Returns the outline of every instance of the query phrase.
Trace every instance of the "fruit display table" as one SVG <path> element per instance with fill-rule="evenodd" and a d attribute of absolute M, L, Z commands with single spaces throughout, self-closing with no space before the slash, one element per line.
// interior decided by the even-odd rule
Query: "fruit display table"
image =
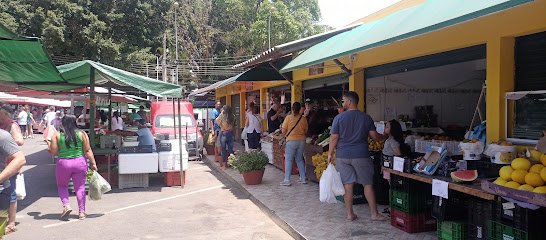
<path fill-rule="evenodd" d="M 454 183 L 451 177 L 437 176 L 438 175 L 430 176 L 426 175 L 417 173 L 413 173 L 413 174 L 396 171 L 392 169 L 383 167 L 382 168 L 383 171 L 387 172 L 401 176 L 430 184 L 432 184 L 432 180 L 436 179 L 444 181 L 449 182 L 448 188 L 453 190 L 470 195 L 478 197 L 484 199 L 489 200 L 493 200 L 497 201 L 501 199 L 499 196 L 492 194 L 486 192 L 481 189 L 481 185 L 479 181 L 475 181 L 474 183 L 468 184 Z"/>

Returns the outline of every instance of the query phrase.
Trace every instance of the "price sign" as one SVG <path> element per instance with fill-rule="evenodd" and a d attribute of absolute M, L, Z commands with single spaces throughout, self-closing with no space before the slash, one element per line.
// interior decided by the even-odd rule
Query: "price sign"
<path fill-rule="evenodd" d="M 399 157 L 394 156 L 396 157 L 394 157 L 393 166 L 393 170 L 403 172 L 404 166 L 404 159 Z"/>
<path fill-rule="evenodd" d="M 432 184 L 432 195 L 441 197 L 447 199 L 448 199 L 448 185 L 449 183 L 447 182 L 435 179 L 433 179 Z"/>

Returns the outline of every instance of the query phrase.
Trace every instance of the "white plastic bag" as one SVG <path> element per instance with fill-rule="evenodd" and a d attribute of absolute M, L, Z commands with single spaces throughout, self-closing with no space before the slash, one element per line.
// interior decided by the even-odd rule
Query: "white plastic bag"
<path fill-rule="evenodd" d="M 247 140 L 248 138 L 247 134 L 247 130 L 246 127 L 244 128 L 243 129 L 241 133 L 241 139 L 243 140 Z"/>
<path fill-rule="evenodd" d="M 110 185 L 98 172 L 94 171 L 93 170 L 93 175 L 90 180 L 89 183 L 89 199 L 92 200 L 99 200 L 102 198 L 102 194 L 103 194 L 111 190 L 111 186 Z"/>
<path fill-rule="evenodd" d="M 26 190 L 25 186 L 24 175 L 23 173 L 19 173 L 16 178 L 15 185 L 16 183 L 15 190 L 17 197 L 18 200 L 23 200 L 26 196 Z"/>
<path fill-rule="evenodd" d="M 322 202 L 332 203 L 336 203 L 337 201 L 335 197 L 337 195 L 343 195 L 345 192 L 339 173 L 335 169 L 335 168 L 331 163 L 323 173 L 319 182 L 319 186 L 320 190 L 319 200 Z"/>

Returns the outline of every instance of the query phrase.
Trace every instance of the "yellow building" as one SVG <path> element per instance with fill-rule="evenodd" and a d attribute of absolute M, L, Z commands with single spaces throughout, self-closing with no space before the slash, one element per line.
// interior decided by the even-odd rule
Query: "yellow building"
<path fill-rule="evenodd" d="M 319 79 L 342 78 L 341 83 L 348 82 L 349 89 L 357 92 L 361 98 L 359 108 L 382 118 L 374 120 L 389 120 L 414 109 L 395 109 L 400 105 L 414 107 L 423 99 L 422 104 L 438 106 L 438 121 L 447 125 L 466 122 L 470 124 L 478 102 L 483 82 L 487 87 L 485 114 L 482 118 L 487 120 L 487 141 L 531 139 L 520 143 L 531 143 L 538 138 L 540 122 L 546 122 L 546 108 L 538 106 L 542 93 L 525 96 L 522 101 L 508 101 L 504 98 L 507 92 L 545 90 L 546 76 L 546 0 L 441 1 L 437 0 L 419 1 L 402 1 L 356 22 L 363 25 L 336 35 L 321 43 L 317 44 L 295 57 L 281 72 L 292 72 L 292 99 L 301 99 L 305 82 Z M 234 85 L 217 91 L 217 99 L 235 93 L 241 94 Z M 381 96 L 381 104 L 377 107 L 372 105 L 370 95 Z M 384 82 L 384 92 L 376 92 Z M 273 86 L 261 85 L 260 89 Z M 282 83 L 263 83 L 259 84 L 282 84 Z M 525 109 L 532 109 L 532 115 Z M 425 12 L 429 15 L 418 15 Z"/>

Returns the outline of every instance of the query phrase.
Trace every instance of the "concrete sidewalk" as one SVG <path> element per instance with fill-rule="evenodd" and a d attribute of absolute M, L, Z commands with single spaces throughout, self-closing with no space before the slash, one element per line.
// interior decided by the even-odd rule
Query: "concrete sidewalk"
<path fill-rule="evenodd" d="M 319 187 L 318 183 L 297 184 L 298 175 L 292 175 L 291 180 L 292 186 L 288 187 L 278 185 L 284 178 L 283 171 L 271 165 L 267 165 L 262 184 L 258 185 L 246 185 L 240 173 L 230 168 L 225 171 L 221 170 L 213 155 L 207 155 L 206 161 L 208 165 L 223 173 L 233 184 L 248 194 L 250 199 L 255 203 L 279 225 L 296 239 L 394 239 L 408 239 L 431 240 L 437 238 L 436 232 L 409 234 L 391 226 L 390 221 L 378 222 L 370 220 L 370 210 L 367 204 L 354 205 L 355 213 L 360 217 L 356 221 L 350 222 L 346 221 L 346 214 L 345 205 L 340 202 L 335 204 L 321 203 L 319 199 Z M 241 144 L 236 144 L 235 150 L 241 150 Z M 380 212 L 387 206 L 379 205 Z"/>

